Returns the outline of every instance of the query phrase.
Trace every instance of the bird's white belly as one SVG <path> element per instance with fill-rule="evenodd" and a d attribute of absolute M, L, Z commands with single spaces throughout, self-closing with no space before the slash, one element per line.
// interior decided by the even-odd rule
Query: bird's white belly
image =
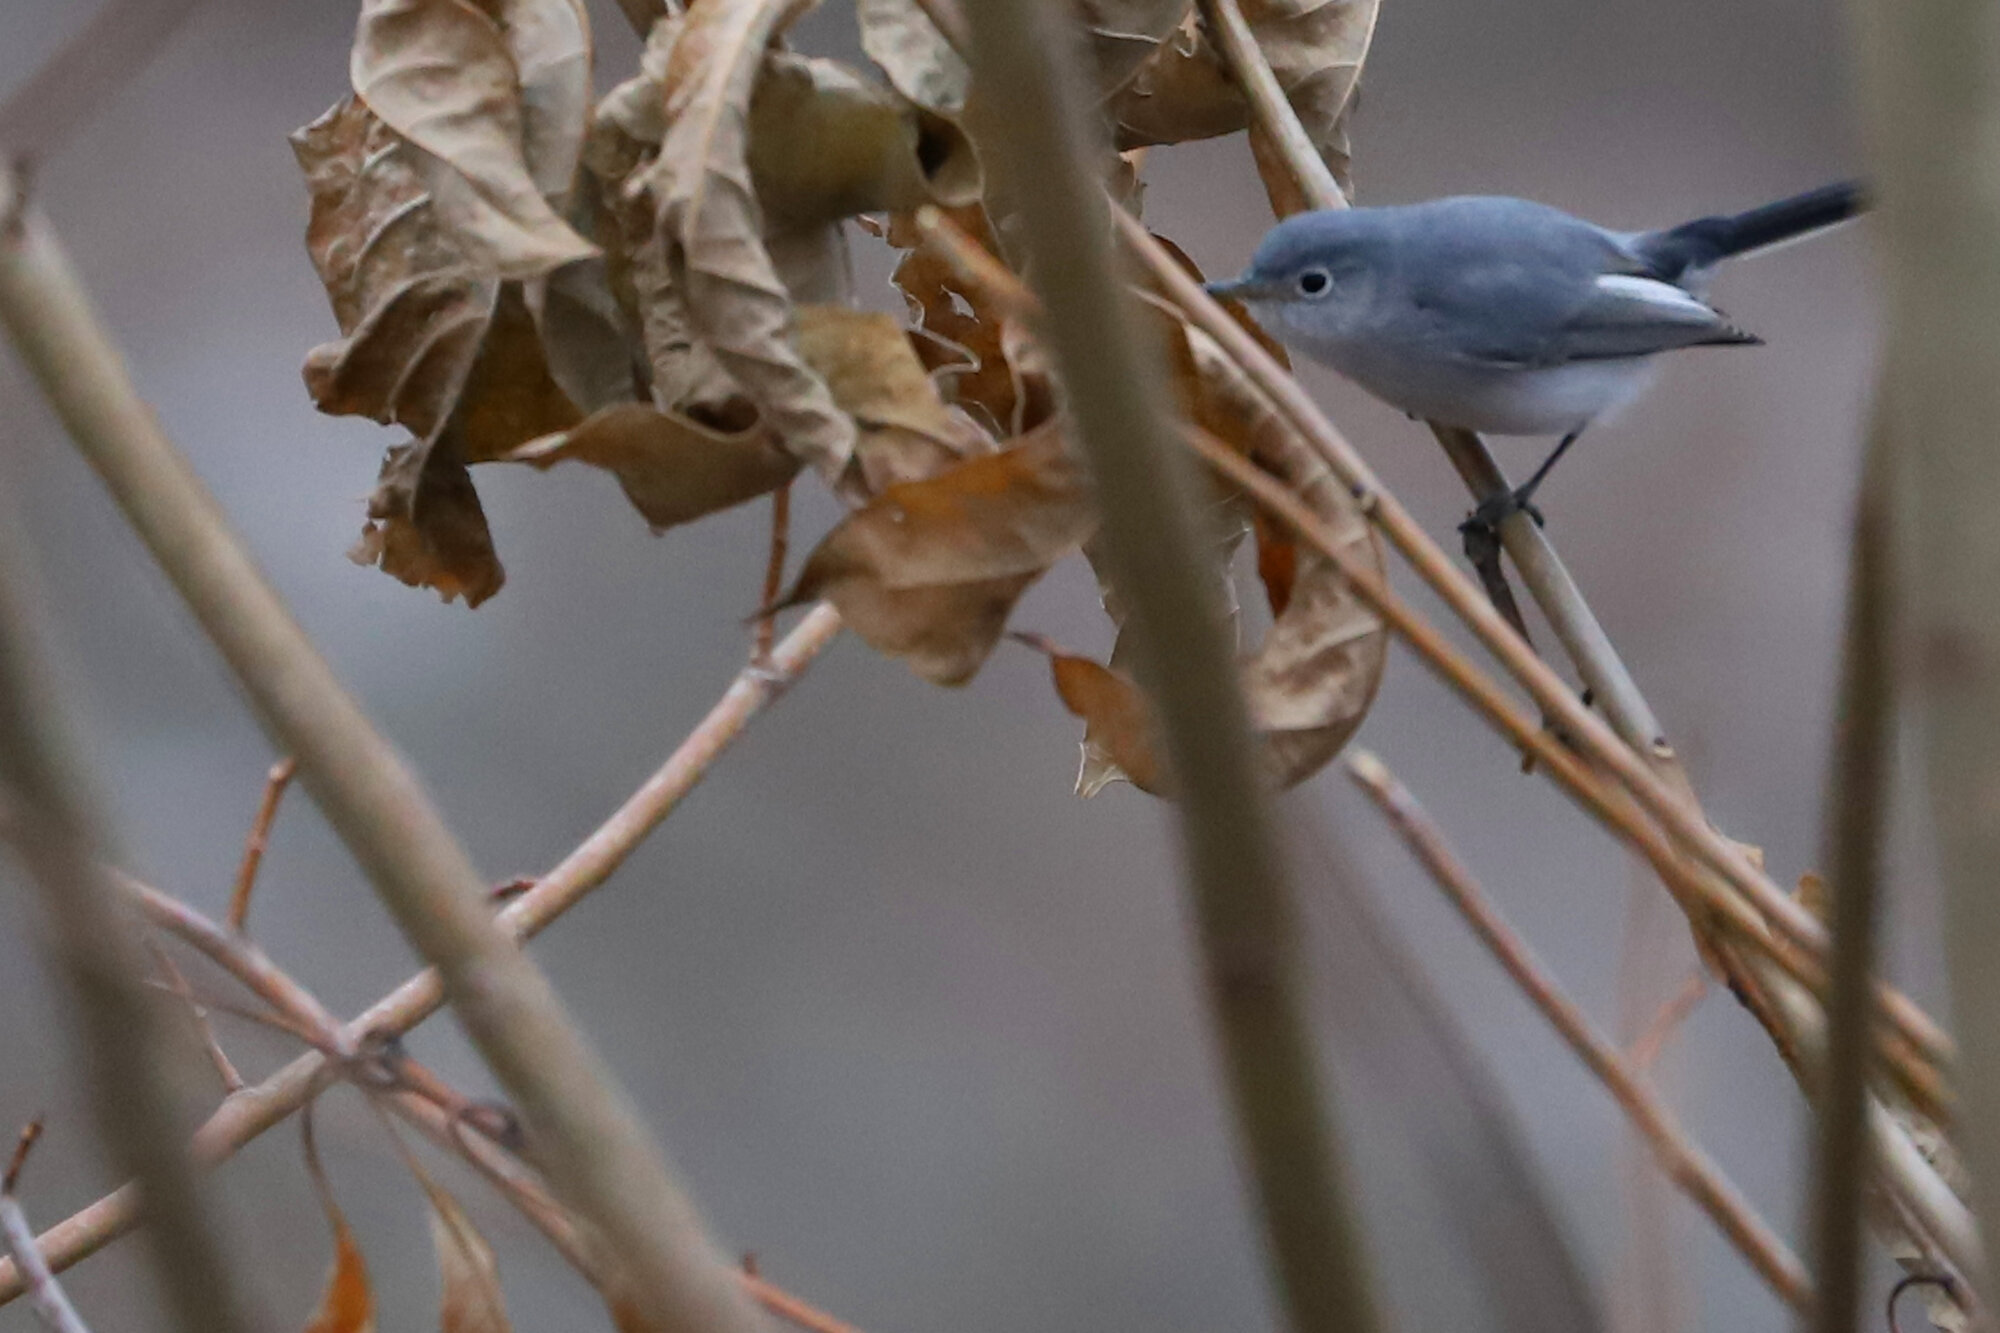
<path fill-rule="evenodd" d="M 1305 349 L 1377 397 L 1412 416 L 1495 435 L 1562 435 L 1577 431 L 1626 405 L 1644 389 L 1654 373 L 1651 357 L 1581 361 L 1548 368 L 1511 368 L 1409 355 L 1405 349 L 1349 345 Z"/>

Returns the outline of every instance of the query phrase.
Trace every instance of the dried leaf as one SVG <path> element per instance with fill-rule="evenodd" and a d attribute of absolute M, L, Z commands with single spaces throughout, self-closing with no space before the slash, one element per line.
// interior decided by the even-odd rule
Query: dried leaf
<path fill-rule="evenodd" d="M 443 224 L 421 169 L 422 153 L 352 96 L 292 137 L 313 198 L 307 245 L 345 337 L 309 353 L 305 372 L 308 389 L 322 412 L 364 415 L 408 428 L 417 440 L 391 450 L 369 508 L 370 522 L 353 555 L 413 585 L 428 586 L 474 605 L 497 590 L 504 578 L 465 466 L 575 423 L 580 415 L 551 376 L 520 286 L 501 280 Z"/>
<path fill-rule="evenodd" d="M 856 7 L 862 48 L 898 92 L 917 104 L 954 117 L 964 112 L 970 81 L 969 69 L 914 0 L 857 0 Z"/>
<path fill-rule="evenodd" d="M 476 607 L 500 589 L 505 573 L 495 554 L 483 510 L 464 463 L 420 444 L 394 446 L 386 454 L 376 490 L 368 502 L 368 520 L 349 557 L 358 564 L 375 565 L 410 586 L 434 588 L 446 602 L 462 596 L 468 607 Z"/>
<path fill-rule="evenodd" d="M 1157 725 L 1142 693 L 1126 672 L 1065 651 L 1041 636 L 1022 634 L 1013 636 L 1049 657 L 1054 686 L 1068 711 L 1086 722 L 1076 793 L 1086 799 L 1095 796 L 1112 781 L 1126 780 L 1151 794 L 1161 795 L 1166 772 L 1158 753 Z"/>
<path fill-rule="evenodd" d="M 808 305 L 798 308 L 797 345 L 802 356 L 826 382 L 838 406 L 853 418 L 859 434 L 855 456 L 868 494 L 877 494 L 889 485 L 932 476 L 964 458 L 993 451 L 995 442 L 961 413 L 948 408 L 904 329 L 888 315 L 823 305 Z"/>
<path fill-rule="evenodd" d="M 657 158 L 642 177 L 658 203 L 658 222 L 667 270 L 678 273 L 690 322 L 721 367 L 750 397 L 792 455 L 813 464 L 830 480 L 840 478 L 853 452 L 855 429 L 791 344 L 792 301 L 763 244 L 763 223 L 748 166 L 749 104 L 770 44 L 797 0 L 750 0 L 746 3 L 698 5 L 686 15 L 669 55 L 666 72 L 666 132 Z"/>
<path fill-rule="evenodd" d="M 305 1326 L 304 1333 L 373 1333 L 375 1327 L 372 1290 L 367 1274 L 365 1262 L 346 1219 L 332 1193 L 318 1152 L 313 1130 L 313 1109 L 309 1106 L 300 1120 L 306 1167 L 333 1234 L 334 1255 L 320 1304 Z"/>
<path fill-rule="evenodd" d="M 508 459 L 546 469 L 568 459 L 589 464 L 614 474 L 630 501 L 657 533 L 765 494 L 790 481 L 799 464 L 757 429 L 730 434 L 714 430 L 690 419 L 635 403 L 604 408 L 570 431 L 525 444 L 508 455 Z"/>
<path fill-rule="evenodd" d="M 452 233 L 467 242 L 501 278 L 529 279 L 595 252 L 560 216 L 575 170 L 590 105 L 590 52 L 587 22 L 576 0 L 494 0 L 486 9 L 468 0 L 363 0 L 349 71 L 355 92 L 384 122 L 418 149 L 421 175 Z"/>
<path fill-rule="evenodd" d="M 780 53 L 769 56 L 751 99 L 747 159 L 757 198 L 770 230 L 790 230 L 866 212 L 910 210 L 927 201 L 954 208 L 976 201 L 983 187 L 979 165 L 969 140 L 953 119 L 928 111 L 833 60 Z"/>
<path fill-rule="evenodd" d="M 494 1255 L 489 1245 L 453 1197 L 420 1171 L 416 1173 L 431 1206 L 431 1231 L 440 1280 L 441 1294 L 440 1326 L 443 1333 L 511 1333 Z"/>
<path fill-rule="evenodd" d="M 1044 364 L 1030 357 L 1031 343 L 1025 330 L 990 306 L 987 295 L 963 280 L 937 243 L 925 237 L 904 217 L 892 219 L 889 240 L 907 250 L 892 276 L 921 335 L 916 341 L 918 356 L 943 381 L 948 401 L 969 411 L 998 434 L 1009 437 L 1026 434 L 1046 421 L 1054 412 L 1053 388 Z M 1000 251 L 985 209 L 975 205 L 948 212 L 949 218 L 997 256 Z"/>
<path fill-rule="evenodd" d="M 969 680 L 988 655 L 1020 593 L 1058 559 L 1077 549 L 1095 528 L 1096 518 L 1082 471 L 1052 423 L 1000 453 L 972 459 L 928 480 L 894 485 L 842 522 L 811 554 L 783 606 L 823 597 L 832 601 L 861 636 L 880 651 L 904 659 L 920 675 L 942 685 Z"/>
<path fill-rule="evenodd" d="M 1179 27 L 1193 0 L 1076 0 L 1075 8 L 1086 33 L 1095 69 L 1097 86 L 1106 97 L 1119 90 L 1152 55 L 1161 43 Z"/>
<path fill-rule="evenodd" d="M 1260 48 L 1317 149 L 1345 190 L 1351 188 L 1346 122 L 1375 27 L 1380 0 L 1241 0 L 1242 12 Z M 1196 25 L 1189 25 L 1159 47 L 1111 105 L 1118 148 L 1185 142 L 1234 132 L 1250 125 L 1249 109 L 1221 58 Z"/>

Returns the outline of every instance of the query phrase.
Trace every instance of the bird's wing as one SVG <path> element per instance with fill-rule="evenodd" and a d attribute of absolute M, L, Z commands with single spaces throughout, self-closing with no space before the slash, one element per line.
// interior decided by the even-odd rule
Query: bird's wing
<path fill-rule="evenodd" d="M 1652 278 L 1622 273 L 1598 275 L 1553 333 L 1542 352 L 1547 364 L 1641 356 L 1694 345 L 1755 343 L 1761 340 L 1733 326 L 1725 316 L 1679 286 Z"/>

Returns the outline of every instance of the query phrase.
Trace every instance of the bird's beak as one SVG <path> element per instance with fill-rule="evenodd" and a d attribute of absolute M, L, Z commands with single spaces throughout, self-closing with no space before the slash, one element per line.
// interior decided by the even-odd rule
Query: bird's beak
<path fill-rule="evenodd" d="M 1232 279 L 1202 284 L 1204 291 L 1209 295 L 1219 300 L 1256 300 L 1266 294 L 1266 284 L 1254 280 L 1246 276 Z"/>

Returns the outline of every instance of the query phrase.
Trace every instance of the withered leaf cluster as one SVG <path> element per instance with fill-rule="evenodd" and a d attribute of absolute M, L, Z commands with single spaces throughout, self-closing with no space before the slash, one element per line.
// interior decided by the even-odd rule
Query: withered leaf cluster
<path fill-rule="evenodd" d="M 1089 546 L 1097 520 L 1088 478 L 1066 439 L 1059 389 L 1028 325 L 962 275 L 914 217 L 931 206 L 1010 267 L 1004 202 L 987 193 L 968 126 L 1004 133 L 1004 91 L 976 88 L 964 61 L 917 0 L 852 0 L 870 70 L 790 50 L 785 33 L 810 0 L 694 0 L 656 23 L 634 74 L 597 98 L 591 34 L 582 0 L 361 0 L 347 96 L 293 138 L 312 198 L 307 242 L 342 334 L 307 357 L 307 389 L 324 412 L 365 415 L 404 432 L 387 452 L 354 558 L 476 606 L 505 579 L 471 470 L 475 465 L 583 463 L 609 473 L 653 530 L 682 525 L 815 473 L 850 512 L 806 558 L 783 604 L 828 598 L 867 641 L 939 684 L 968 680 L 993 651 L 1023 590 L 1057 561 Z M 1257 526 L 1258 565 L 1276 620 L 1242 670 L 1279 779 L 1297 780 L 1329 759 L 1364 714 L 1381 670 L 1382 633 L 1332 571 L 1274 529 Z M 1248 113 L 1185 0 L 1076 0 L 1106 118 L 1122 147 L 1170 143 L 1243 129 Z M 1344 127 L 1377 0 L 1244 0 L 1249 20 L 1328 158 L 1344 165 Z M 1183 414 L 1301 490 L 1366 559 L 1378 559 L 1364 525 L 1212 346 L 1161 307 L 1176 352 L 1175 387 Z M 1120 776 L 1163 790 L 1145 708 L 1115 654 L 1109 667 L 1058 656 L 1061 696 L 1087 720 L 1085 789 Z M 848 250 L 855 223 L 900 252 L 893 279 L 907 318 L 863 310 L 853 289 Z M 1242 498 L 1217 490 L 1217 578 L 1254 517 Z M 1106 178 L 1136 208 L 1138 161 L 1107 161 Z"/>

